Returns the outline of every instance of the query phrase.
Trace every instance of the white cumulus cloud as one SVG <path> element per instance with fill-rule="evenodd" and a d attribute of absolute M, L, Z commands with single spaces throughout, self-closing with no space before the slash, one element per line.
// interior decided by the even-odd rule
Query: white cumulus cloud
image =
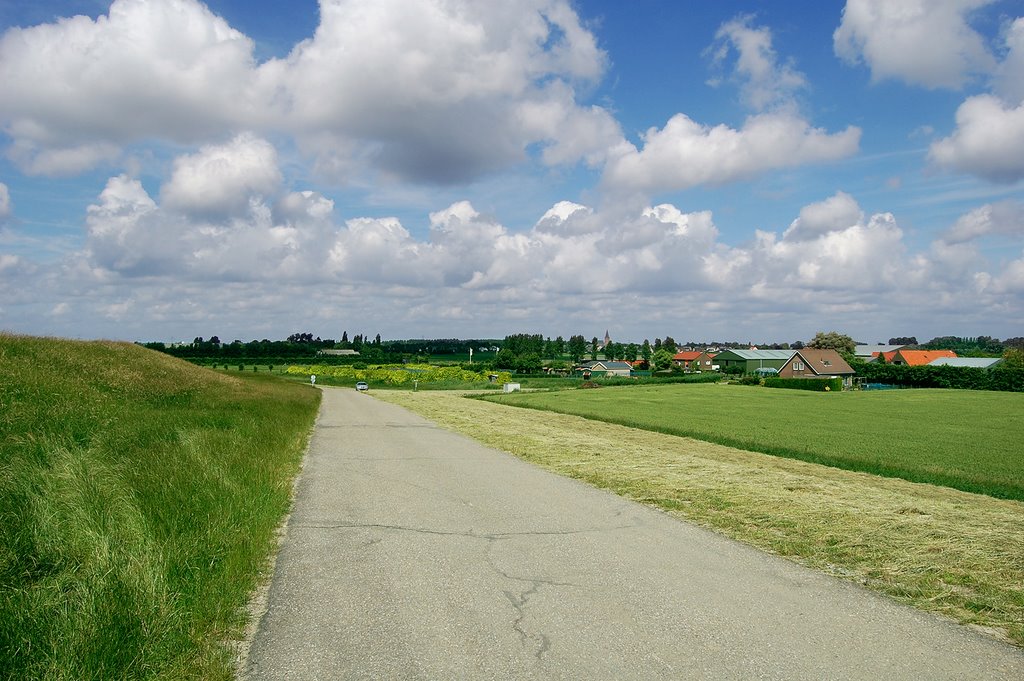
<path fill-rule="evenodd" d="M 943 235 L 943 241 L 948 244 L 956 244 L 968 242 L 989 235 L 1007 235 L 1024 237 L 1024 203 L 1016 200 L 1008 200 L 981 206 L 961 216 Z"/>
<path fill-rule="evenodd" d="M 699 124 L 683 114 L 674 115 L 662 129 L 651 128 L 644 136 L 642 150 L 626 142 L 606 165 L 604 180 L 608 187 L 623 187 L 645 192 L 684 189 L 702 184 L 717 185 L 748 178 L 769 170 L 837 160 L 854 154 L 858 149 L 861 130 L 852 126 L 841 132 L 831 134 L 810 124 L 799 116 L 780 112 L 750 116 L 740 130 L 722 124 L 712 127 Z"/>
<path fill-rule="evenodd" d="M 252 197 L 273 195 L 282 183 L 282 175 L 278 167 L 276 150 L 270 143 L 251 134 L 240 134 L 226 144 L 204 146 L 197 153 L 180 157 L 175 160 L 172 176 L 161 188 L 162 205 L 185 212 L 218 216 L 226 216 L 244 211 Z"/>
<path fill-rule="evenodd" d="M 10 217 L 12 213 L 12 206 L 7 185 L 1 182 L 0 183 L 0 222 Z"/>
<path fill-rule="evenodd" d="M 717 44 L 712 47 L 715 67 L 720 67 L 730 52 L 730 47 L 737 52 L 733 78 L 740 83 L 743 100 L 752 108 L 759 111 L 779 106 L 790 106 L 796 92 L 807 87 L 806 77 L 791 63 L 781 63 L 772 45 L 773 38 L 769 28 L 753 26 L 753 16 L 743 15 L 723 24 L 716 33 Z"/>
<path fill-rule="evenodd" d="M 1024 101 L 1024 16 L 1014 20 L 1007 30 L 1005 42 L 1006 48 L 1006 55 L 998 67 L 995 74 L 995 90 L 1006 102 L 1017 103 Z"/>
<path fill-rule="evenodd" d="M 911 252 L 896 217 L 888 213 L 864 214 L 854 198 L 842 191 L 803 207 L 787 228 L 758 232 L 739 246 L 724 243 L 710 211 L 687 212 L 670 203 L 599 210 L 569 200 L 556 203 L 529 229 L 514 231 L 462 200 L 429 214 L 430 232 L 416 237 L 396 217 L 338 219 L 331 201 L 311 190 L 251 198 L 245 213 L 214 221 L 160 204 L 134 178 L 112 177 L 87 214 L 88 249 L 60 265 L 41 266 L 14 255 L 0 256 L 0 287 L 5 305 L 43 323 L 76 290 L 76 301 L 62 308 L 61 324 L 86 324 L 81 328 L 103 328 L 107 318 L 123 333 L 145 333 L 182 323 L 261 329 L 255 337 L 281 334 L 273 324 L 346 324 L 345 319 L 388 320 L 393 332 L 420 327 L 424 333 L 469 333 L 490 323 L 543 325 L 564 334 L 611 324 L 623 307 L 646 319 L 697 325 L 716 324 L 723 313 L 747 321 L 756 334 L 787 333 L 797 324 L 819 325 L 823 319 L 870 325 L 942 318 L 982 321 L 977 306 L 997 306 L 1008 314 L 1021 313 L 1024 257 L 1005 264 L 989 262 L 971 241 L 987 233 L 1012 233 L 1017 206 L 997 204 L 969 215 L 923 252 Z M 299 297 L 310 305 L 296 307 Z"/>
<path fill-rule="evenodd" d="M 601 107 L 580 105 L 576 87 L 598 81 L 608 60 L 567 0 L 534 0 L 509 4 L 454 0 L 325 0 L 320 3 L 320 23 L 314 35 L 296 45 L 288 57 L 256 63 L 253 41 L 197 0 L 114 0 L 106 16 L 70 18 L 29 28 L 11 28 L 0 37 L 0 123 L 13 141 L 7 153 L 25 172 L 52 175 L 77 173 L 117 159 L 125 144 L 156 139 L 188 144 L 211 144 L 248 129 L 261 136 L 292 136 L 326 177 L 345 182 L 386 177 L 440 184 L 469 180 L 525 160 L 535 144 L 548 164 L 599 163 L 607 146 L 619 136 L 617 121 Z"/>
<path fill-rule="evenodd" d="M 975 75 L 990 73 L 996 64 L 981 35 L 969 25 L 969 16 L 972 11 L 992 3 L 993 0 L 849 0 L 844 8 L 841 23 L 834 33 L 834 49 L 839 57 L 851 64 L 862 62 L 868 66 L 875 82 L 891 78 L 930 88 L 959 88 Z"/>
<path fill-rule="evenodd" d="M 112 150 L 122 143 L 151 136 L 190 143 L 218 133 L 245 115 L 246 91 L 253 73 L 253 42 L 195 0 L 148 2 L 144 0 L 114 0 L 107 15 L 95 19 L 79 16 L 28 28 L 11 28 L 0 37 L 0 114 L 16 143 L 11 156 L 28 172 L 55 174 L 80 171 L 114 155 Z"/>
<path fill-rule="evenodd" d="M 841 231 L 859 223 L 863 218 L 863 214 L 857 202 L 850 195 L 840 191 L 824 201 L 808 205 L 802 208 L 798 218 L 794 220 L 784 234 L 784 238 L 793 241 L 803 241 L 831 233 Z"/>
<path fill-rule="evenodd" d="M 953 134 L 932 144 L 929 151 L 929 158 L 941 166 L 962 172 L 970 173 L 997 182 L 1012 182 L 1024 177 L 1024 103 L 1009 107 L 995 95 L 979 95 L 968 98 L 958 109 L 956 115 L 957 127 Z"/>
<path fill-rule="evenodd" d="M 516 4 L 396 0 L 331 0 L 321 3 L 321 22 L 314 37 L 298 45 L 289 58 L 264 65 L 264 75 L 275 73 L 278 84 L 272 108 L 300 138 L 310 135 L 331 141 L 331 145 L 316 144 L 321 167 L 351 169 L 344 159 L 353 153 L 353 145 L 370 148 L 369 158 L 378 169 L 402 178 L 447 183 L 466 180 L 525 159 L 527 145 L 539 143 L 553 147 L 545 156 L 546 161 L 571 163 L 603 147 L 608 131 L 616 132 L 614 120 L 599 108 L 580 108 L 575 101 L 573 82 L 595 80 L 603 74 L 606 57 L 565 0 L 536 0 Z M 548 117 L 539 125 L 533 112 L 543 110 Z"/>

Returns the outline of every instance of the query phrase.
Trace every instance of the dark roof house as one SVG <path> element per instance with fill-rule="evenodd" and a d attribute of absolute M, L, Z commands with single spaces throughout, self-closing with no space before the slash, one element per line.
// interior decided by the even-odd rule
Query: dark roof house
<path fill-rule="evenodd" d="M 824 378 L 853 376 L 855 372 L 836 350 L 828 349 L 805 349 L 797 350 L 779 371 L 779 376 L 789 378 Z"/>

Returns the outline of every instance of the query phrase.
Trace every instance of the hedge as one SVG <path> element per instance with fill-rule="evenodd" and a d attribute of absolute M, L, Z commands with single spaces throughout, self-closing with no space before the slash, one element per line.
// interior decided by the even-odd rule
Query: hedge
<path fill-rule="evenodd" d="M 916 366 L 870 363 L 856 365 L 857 375 L 867 382 L 899 385 L 912 387 L 1024 392 L 1024 369 L 998 366 L 989 370 L 970 367 L 936 366 Z"/>
<path fill-rule="evenodd" d="M 841 391 L 843 388 L 843 379 L 839 378 L 821 379 L 795 378 L 785 378 L 773 377 L 764 379 L 764 383 L 765 387 L 773 388 L 794 389 L 823 392 L 830 391 Z"/>

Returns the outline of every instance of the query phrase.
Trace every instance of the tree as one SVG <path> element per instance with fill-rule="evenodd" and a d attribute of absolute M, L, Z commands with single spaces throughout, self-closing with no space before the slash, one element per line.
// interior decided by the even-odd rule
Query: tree
<path fill-rule="evenodd" d="M 629 343 L 625 348 L 625 352 L 623 358 L 628 361 L 635 361 L 637 357 L 639 350 L 639 346 L 635 343 Z"/>
<path fill-rule="evenodd" d="M 641 347 L 641 358 L 645 361 L 650 361 L 653 353 L 649 340 L 645 339 Z"/>
<path fill-rule="evenodd" d="M 596 360 L 597 358 L 599 342 L 596 336 L 592 338 L 591 345 L 591 359 Z"/>
<path fill-rule="evenodd" d="M 553 343 L 552 350 L 553 348 L 553 357 L 556 358 L 560 357 L 565 353 L 565 349 L 566 343 L 562 336 L 558 336 Z"/>
<path fill-rule="evenodd" d="M 504 347 L 498 351 L 493 361 L 494 367 L 498 369 L 514 369 L 515 367 L 517 356 L 509 349 Z"/>
<path fill-rule="evenodd" d="M 662 342 L 662 347 L 672 353 L 675 354 L 677 350 L 677 344 L 671 336 L 667 336 Z"/>
<path fill-rule="evenodd" d="M 571 359 L 574 363 L 578 363 L 586 353 L 587 349 L 587 343 L 585 339 L 582 335 L 572 335 L 568 342 L 568 351 Z"/>
<path fill-rule="evenodd" d="M 819 349 L 832 349 L 842 353 L 851 355 L 854 354 L 856 347 L 855 341 L 849 336 L 833 331 L 828 333 L 822 332 L 818 332 L 812 340 L 807 345 L 808 348 Z"/>
<path fill-rule="evenodd" d="M 519 373 L 531 373 L 540 372 L 542 365 L 542 361 L 540 355 L 534 352 L 529 352 L 515 358 L 514 367 Z"/>
<path fill-rule="evenodd" d="M 673 354 L 663 347 L 654 353 L 653 360 L 653 366 L 656 371 L 661 371 L 671 369 L 673 362 Z"/>
<path fill-rule="evenodd" d="M 1024 369 L 1024 349 L 1018 348 L 1010 348 L 1005 351 L 1003 355 L 1003 366 L 1007 368 L 1013 368 Z"/>
<path fill-rule="evenodd" d="M 911 345 L 919 345 L 915 336 L 911 336 L 909 337 L 894 337 L 889 339 L 888 344 L 891 345 L 900 345 L 904 346 Z"/>

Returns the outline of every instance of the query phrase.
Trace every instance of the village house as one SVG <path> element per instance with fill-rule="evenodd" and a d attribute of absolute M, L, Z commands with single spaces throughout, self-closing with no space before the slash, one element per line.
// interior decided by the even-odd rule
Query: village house
<path fill-rule="evenodd" d="M 942 358 L 957 358 L 956 353 L 950 350 L 911 350 L 901 349 L 896 351 L 880 353 L 886 363 L 897 365 L 920 366 L 927 365 L 937 359 Z"/>
<path fill-rule="evenodd" d="M 631 377 L 632 367 L 629 363 L 622 361 L 598 360 L 588 360 L 580 364 L 575 370 L 578 373 L 585 379 L 601 376 L 614 376 Z"/>
<path fill-rule="evenodd" d="M 685 370 L 689 370 L 692 362 L 694 360 L 702 354 L 700 351 L 690 350 L 685 350 L 676 353 L 672 360 L 675 365 L 681 367 Z"/>
<path fill-rule="evenodd" d="M 690 371 L 695 372 L 708 372 L 717 371 L 719 367 L 715 360 L 717 353 L 712 350 L 704 350 L 695 358 L 690 362 Z"/>
<path fill-rule="evenodd" d="M 836 350 L 830 349 L 812 349 L 806 348 L 797 351 L 782 367 L 779 371 L 779 376 L 786 378 L 806 378 L 811 379 L 842 378 L 845 386 L 850 386 L 855 372 Z"/>

